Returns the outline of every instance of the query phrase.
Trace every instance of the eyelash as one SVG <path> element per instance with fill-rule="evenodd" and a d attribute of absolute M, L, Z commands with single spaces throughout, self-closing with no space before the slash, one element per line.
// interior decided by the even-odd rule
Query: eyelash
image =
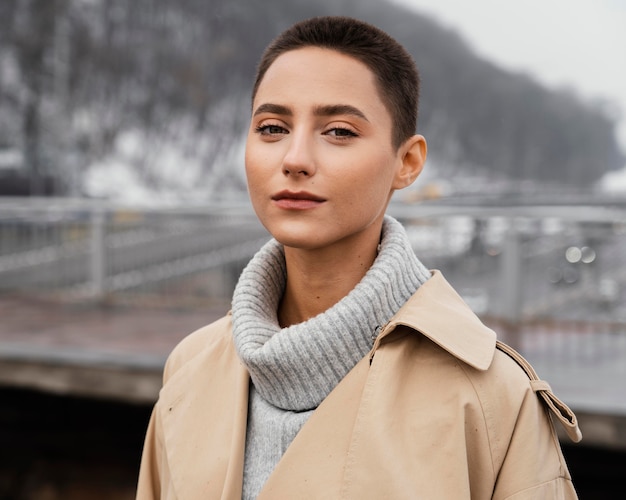
<path fill-rule="evenodd" d="M 272 124 L 263 124 L 265 125 L 260 125 L 255 128 L 256 132 L 262 135 L 274 135 L 276 134 L 268 131 L 272 128 L 279 129 L 282 131 L 279 133 L 283 133 L 287 130 L 282 127 L 283 126 Z"/>
<path fill-rule="evenodd" d="M 324 134 L 328 134 L 333 131 L 335 131 L 334 138 L 338 140 L 346 140 L 359 136 L 354 131 L 346 127 L 335 126 L 325 131 Z M 269 135 L 269 136 L 286 133 L 287 131 L 285 128 L 279 125 L 271 124 L 264 124 L 256 127 L 255 132 L 261 135 Z M 273 129 L 271 128 L 280 129 L 280 132 L 270 132 L 269 129 Z M 337 135 L 337 131 L 341 132 L 342 135 Z"/>
<path fill-rule="evenodd" d="M 351 138 L 358 137 L 358 134 L 356 133 L 352 130 L 348 128 L 344 127 L 340 127 L 336 126 L 337 127 L 333 127 L 326 132 L 325 133 L 333 131 L 339 131 L 343 134 L 338 136 L 335 132 L 334 138 L 341 140 L 346 140 Z"/>

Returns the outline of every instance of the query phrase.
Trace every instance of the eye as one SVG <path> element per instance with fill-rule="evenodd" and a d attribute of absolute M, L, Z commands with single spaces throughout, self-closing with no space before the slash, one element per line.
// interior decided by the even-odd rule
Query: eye
<path fill-rule="evenodd" d="M 338 139 L 347 139 L 355 137 L 358 137 L 358 134 L 352 130 L 348 128 L 342 127 L 334 127 L 324 132 L 324 134 L 334 137 Z"/>
<path fill-rule="evenodd" d="M 282 134 L 286 134 L 289 132 L 285 128 L 279 125 L 273 124 L 266 124 L 264 125 L 260 125 L 255 128 L 255 131 L 261 135 L 266 136 L 272 136 Z"/>

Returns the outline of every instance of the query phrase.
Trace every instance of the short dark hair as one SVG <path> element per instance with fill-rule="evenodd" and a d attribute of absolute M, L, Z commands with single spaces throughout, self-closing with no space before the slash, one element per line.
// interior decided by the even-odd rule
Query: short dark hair
<path fill-rule="evenodd" d="M 312 18 L 296 23 L 276 37 L 265 50 L 259 62 L 252 93 L 252 100 L 256 95 L 258 88 L 267 70 L 279 56 L 289 51 L 311 46 L 330 49 L 355 58 L 367 66 L 375 76 L 380 95 L 392 119 L 392 144 L 396 149 L 405 141 L 415 133 L 417 125 L 419 93 L 419 74 L 413 59 L 404 47 L 387 33 L 370 24 L 353 18 L 341 16 L 325 16 Z"/>

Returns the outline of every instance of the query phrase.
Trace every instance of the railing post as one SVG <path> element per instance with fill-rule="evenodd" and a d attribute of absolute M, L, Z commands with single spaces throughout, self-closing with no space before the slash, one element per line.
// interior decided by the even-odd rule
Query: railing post
<path fill-rule="evenodd" d="M 89 264 L 90 266 L 89 273 L 91 289 L 91 293 L 94 298 L 102 298 L 106 290 L 105 282 L 106 274 L 106 262 L 105 239 L 106 226 L 105 225 L 105 212 L 99 207 L 92 210 L 91 217 L 91 243 Z"/>
<path fill-rule="evenodd" d="M 521 236 L 518 229 L 518 222 L 516 218 L 512 217 L 509 222 L 503 248 L 500 273 L 501 277 L 502 302 L 501 307 L 501 316 L 505 322 L 506 337 L 505 341 L 515 349 L 519 349 L 521 344 L 520 333 L 520 323 L 523 305 L 522 292 L 522 266 L 521 243 Z"/>

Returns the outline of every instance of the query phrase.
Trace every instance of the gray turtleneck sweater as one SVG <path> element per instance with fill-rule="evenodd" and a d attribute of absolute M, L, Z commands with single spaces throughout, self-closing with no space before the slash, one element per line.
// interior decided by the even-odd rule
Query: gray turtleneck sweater
<path fill-rule="evenodd" d="M 325 312 L 302 323 L 283 328 L 278 325 L 277 311 L 287 281 L 283 247 L 273 239 L 256 254 L 242 273 L 235 290 L 232 303 L 234 341 L 239 356 L 250 373 L 251 379 L 244 470 L 243 499 L 252 499 L 256 497 L 279 460 L 309 416 L 343 378 L 370 350 L 377 332 L 431 275 L 414 254 L 404 228 L 393 218 L 385 216 L 379 252 L 375 261 L 364 277 L 348 295 Z"/>

